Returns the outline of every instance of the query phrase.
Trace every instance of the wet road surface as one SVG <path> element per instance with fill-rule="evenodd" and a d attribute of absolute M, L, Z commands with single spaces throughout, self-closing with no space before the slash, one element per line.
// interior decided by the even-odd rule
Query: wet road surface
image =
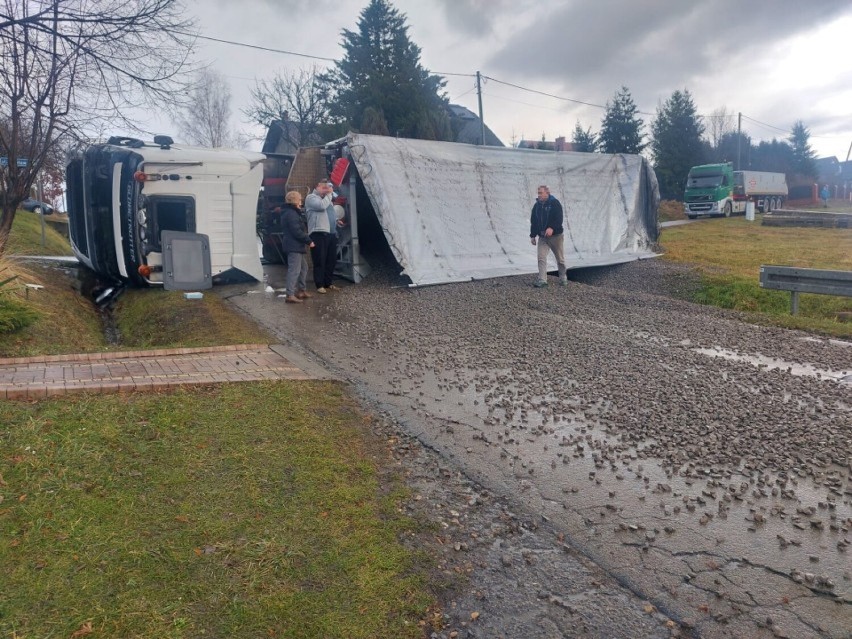
<path fill-rule="evenodd" d="M 380 276 L 295 307 L 258 289 L 228 291 L 231 301 L 282 337 L 305 347 L 392 414 L 414 436 L 468 476 L 564 535 L 564 540 L 677 623 L 687 637 L 852 637 L 852 362 L 852 344 L 746 323 L 737 315 L 681 302 L 659 294 L 669 282 L 665 264 L 656 260 L 631 264 L 598 276 L 599 284 L 532 289 L 530 277 L 507 278 L 413 290 L 393 287 L 394 278 Z"/>

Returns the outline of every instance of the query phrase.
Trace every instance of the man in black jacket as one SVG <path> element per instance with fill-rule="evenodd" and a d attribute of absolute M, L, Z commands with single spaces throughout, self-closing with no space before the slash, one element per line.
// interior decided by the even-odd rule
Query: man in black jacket
<path fill-rule="evenodd" d="M 567 286 L 566 266 L 564 258 L 563 239 L 563 212 L 561 204 L 550 192 L 549 188 L 545 185 L 540 185 L 537 191 L 537 199 L 532 209 L 530 221 L 530 232 L 531 244 L 537 247 L 537 253 L 539 276 L 534 286 L 539 288 L 547 286 L 547 262 L 548 252 L 552 251 L 557 262 L 560 285 Z"/>

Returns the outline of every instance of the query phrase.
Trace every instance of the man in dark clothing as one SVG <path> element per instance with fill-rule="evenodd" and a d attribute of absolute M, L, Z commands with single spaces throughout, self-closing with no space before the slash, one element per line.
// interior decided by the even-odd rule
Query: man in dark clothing
<path fill-rule="evenodd" d="M 541 288 L 547 286 L 547 262 L 548 252 L 552 251 L 557 262 L 560 285 L 567 286 L 567 279 L 563 245 L 563 210 L 560 202 L 550 194 L 549 188 L 545 185 L 540 185 L 537 191 L 537 199 L 532 209 L 530 221 L 530 232 L 531 244 L 537 247 L 537 253 L 539 276 L 534 286 Z"/>

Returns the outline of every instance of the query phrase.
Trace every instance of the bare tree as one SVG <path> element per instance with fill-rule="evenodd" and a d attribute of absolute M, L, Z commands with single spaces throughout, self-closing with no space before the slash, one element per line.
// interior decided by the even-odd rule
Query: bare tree
<path fill-rule="evenodd" d="M 190 102 L 180 110 L 174 120 L 182 137 L 191 144 L 210 147 L 234 146 L 238 137 L 231 127 L 231 93 L 229 85 L 224 76 L 211 69 L 203 69 L 196 74 L 195 82 L 190 92 Z"/>
<path fill-rule="evenodd" d="M 0 162 L 0 255 L 4 251 L 18 205 L 28 194 L 40 170 L 57 150 L 103 125 L 104 119 L 119 119 L 132 126 L 126 109 L 143 106 L 160 110 L 174 105 L 182 94 L 188 61 L 194 37 L 181 0 L 0 0 L 0 157 L 6 158 Z"/>
<path fill-rule="evenodd" d="M 710 115 L 706 117 L 706 131 L 712 148 L 715 152 L 719 147 L 724 136 L 735 131 L 734 123 L 735 119 L 733 112 L 729 111 L 725 105 L 714 110 Z"/>
<path fill-rule="evenodd" d="M 266 128 L 276 121 L 290 123 L 282 127 L 285 139 L 293 147 L 319 143 L 321 139 L 320 131 L 323 126 L 333 123 L 330 113 L 331 90 L 316 66 L 309 69 L 301 69 L 294 73 L 277 73 L 271 81 L 259 81 L 251 92 L 251 106 L 242 112 L 251 121 Z"/>

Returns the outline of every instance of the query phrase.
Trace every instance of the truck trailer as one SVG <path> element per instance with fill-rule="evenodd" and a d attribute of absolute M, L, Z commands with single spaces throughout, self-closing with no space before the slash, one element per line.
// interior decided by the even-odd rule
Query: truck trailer
<path fill-rule="evenodd" d="M 538 273 L 537 258 L 529 243 L 530 215 L 538 184 L 547 184 L 564 206 L 565 258 L 569 268 L 612 265 L 655 256 L 659 194 L 655 173 L 647 160 L 640 155 L 561 152 L 514 149 L 351 133 L 322 147 L 299 148 L 280 193 L 270 189 L 261 202 L 260 221 L 267 218 L 264 211 L 279 205 L 275 198 L 292 189 L 307 194 L 319 180 L 331 180 L 339 197 L 334 201 L 343 224 L 338 230 L 337 274 L 357 283 L 370 272 L 369 259 L 392 255 L 412 287 Z M 273 186 L 286 176 L 276 174 L 268 184 Z M 274 238 L 274 228 L 261 233 Z"/>
<path fill-rule="evenodd" d="M 788 193 L 785 173 L 753 171 L 734 171 L 732 163 L 721 163 L 695 166 L 690 169 L 684 196 L 684 209 L 687 216 L 691 219 L 701 216 L 726 216 L 745 213 L 748 202 L 753 202 L 757 209 L 765 213 L 782 208 Z"/>
<path fill-rule="evenodd" d="M 92 144 L 72 156 L 66 168 L 70 240 L 74 253 L 81 262 L 103 277 L 137 286 L 164 285 L 168 288 L 201 288 L 214 281 L 261 280 L 263 276 L 257 245 L 255 220 L 258 196 L 263 175 L 264 154 L 231 149 L 214 149 L 176 145 L 168 136 L 155 136 L 153 143 L 127 137 L 111 137 L 106 143 Z"/>

